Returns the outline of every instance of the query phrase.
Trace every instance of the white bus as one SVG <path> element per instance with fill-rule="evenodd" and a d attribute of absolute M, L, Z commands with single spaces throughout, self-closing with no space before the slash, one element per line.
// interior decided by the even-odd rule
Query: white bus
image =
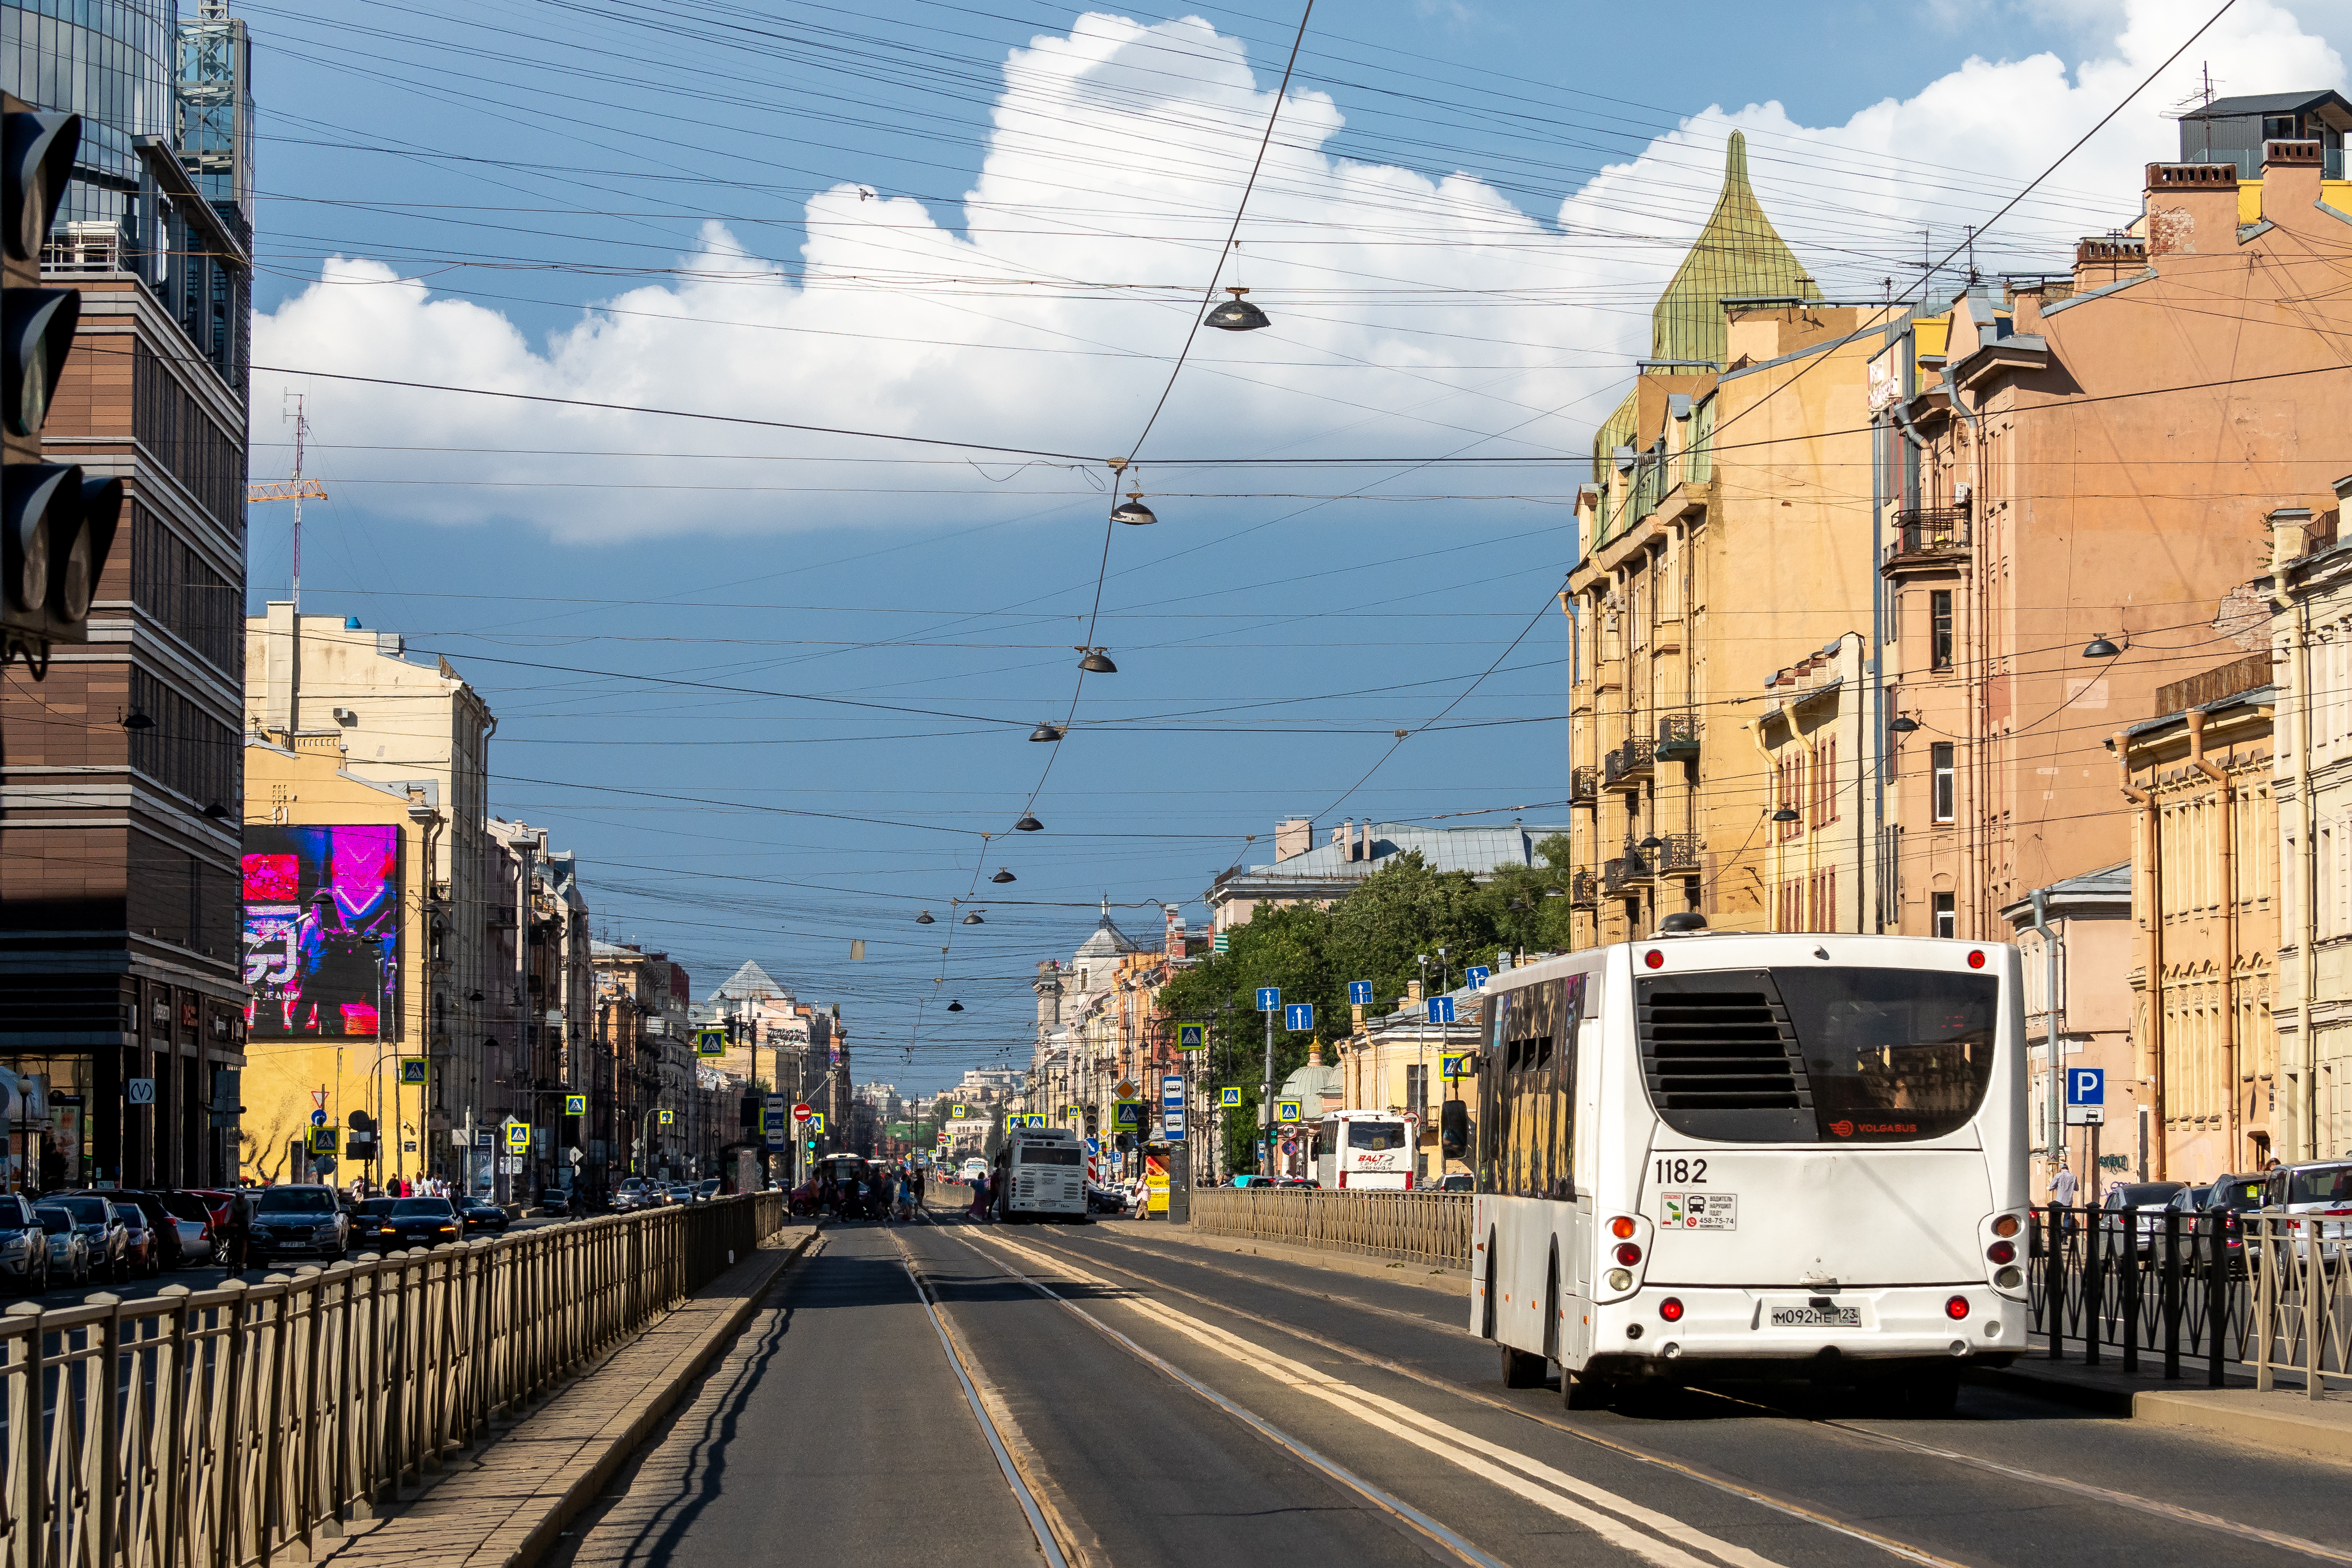
<path fill-rule="evenodd" d="M 1359 1110 L 1328 1113 L 1317 1124 L 1314 1171 L 1316 1182 L 1325 1190 L 1407 1191 L 1413 1187 L 1419 1120 L 1408 1114 Z"/>
<path fill-rule="evenodd" d="M 997 1201 L 998 1218 L 1010 1222 L 1049 1220 L 1080 1224 L 1091 1222 L 1085 1191 L 1086 1152 L 1072 1129 L 1025 1127 L 1011 1131 L 1005 1150 L 1006 1163 Z"/>
<path fill-rule="evenodd" d="M 1700 928 L 1537 963 L 1488 982 L 1481 1020 L 1470 1329 L 1499 1343 L 1506 1384 L 1536 1387 L 1556 1361 L 1570 1406 L 1603 1403 L 1617 1386 L 1651 1380 L 1796 1375 L 1831 1384 L 1879 1383 L 1921 1415 L 1948 1409 L 1966 1363 L 2010 1362 L 2026 1348 L 2026 1062 L 2016 949 L 2005 944 L 1841 934 L 1708 934 L 1694 915 L 1668 921 Z"/>

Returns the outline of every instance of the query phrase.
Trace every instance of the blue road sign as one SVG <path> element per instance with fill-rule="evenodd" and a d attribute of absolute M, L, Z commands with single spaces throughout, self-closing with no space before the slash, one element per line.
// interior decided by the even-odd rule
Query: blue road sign
<path fill-rule="evenodd" d="M 322 1110 L 315 1110 L 310 1114 L 310 1124 L 315 1127 L 321 1127 L 327 1124 L 327 1113 Z"/>
<path fill-rule="evenodd" d="M 1285 1027 L 1291 1032 L 1310 1032 L 1315 1026 L 1314 1009 L 1311 1004 L 1297 1003 L 1288 1005 L 1285 1008 Z"/>
<path fill-rule="evenodd" d="M 1181 1107 L 1163 1109 L 1163 1140 L 1170 1143 L 1186 1141 L 1186 1119 L 1184 1110 Z"/>
<path fill-rule="evenodd" d="M 1348 999 L 1351 1005 L 1369 1005 L 1373 1004 L 1373 985 L 1370 981 L 1354 981 L 1348 984 Z"/>
<path fill-rule="evenodd" d="M 1221 1089 L 1221 1104 L 1229 1107 L 1238 1107 L 1242 1102 L 1242 1090 L 1237 1087 L 1227 1086 Z"/>
<path fill-rule="evenodd" d="M 1455 1022 L 1454 998 L 1447 994 L 1426 998 L 1426 1015 L 1428 1023 L 1451 1024 Z"/>
<path fill-rule="evenodd" d="M 1469 966 L 1465 972 L 1465 978 L 1470 987 L 1474 989 L 1482 988 L 1491 976 L 1491 970 L 1485 966 Z"/>
<path fill-rule="evenodd" d="M 2067 1069 L 2066 1104 L 2075 1106 L 2104 1106 L 2104 1068 L 2074 1068 Z"/>
<path fill-rule="evenodd" d="M 1261 987 L 1256 990 L 1257 1009 L 1262 1013 L 1274 1013 L 1281 1010 L 1283 1006 L 1281 990 L 1277 987 Z"/>
<path fill-rule="evenodd" d="M 1179 1074 L 1166 1074 L 1160 1079 L 1161 1101 L 1163 1108 L 1181 1109 L 1184 1103 L 1184 1079 Z"/>

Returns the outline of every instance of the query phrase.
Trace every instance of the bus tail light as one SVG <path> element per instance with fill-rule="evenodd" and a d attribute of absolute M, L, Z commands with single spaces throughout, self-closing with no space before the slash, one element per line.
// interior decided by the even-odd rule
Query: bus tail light
<path fill-rule="evenodd" d="M 1965 1296 L 1956 1295 L 1948 1300 L 1945 1305 L 1945 1310 L 1948 1319 L 1956 1321 L 1962 1321 L 1969 1316 L 1970 1309 L 1969 1301 Z"/>
<path fill-rule="evenodd" d="M 1621 1240 L 1630 1239 L 1636 1233 L 1637 1222 L 1632 1217 L 1619 1215 L 1611 1223 L 1610 1229 L 1612 1236 Z"/>
<path fill-rule="evenodd" d="M 1684 1315 L 1684 1304 L 1676 1298 L 1670 1297 L 1660 1302 L 1659 1312 L 1662 1320 L 1669 1323 L 1678 1322 Z"/>
<path fill-rule="evenodd" d="M 1618 1264 L 1628 1268 L 1639 1264 L 1643 1256 L 1641 1247 L 1634 1243 L 1627 1242 L 1618 1245 L 1614 1250 L 1614 1258 Z"/>
<path fill-rule="evenodd" d="M 1987 1251 L 1987 1258 L 1996 1265 L 2004 1265 L 2011 1263 L 2016 1256 L 2014 1243 L 2003 1240 L 1995 1242 Z"/>
<path fill-rule="evenodd" d="M 2021 1217 L 2013 1214 L 2004 1214 L 1995 1217 L 1990 1226 L 1993 1236 L 2002 1238 L 2011 1238 L 2018 1235 L 2021 1226 Z"/>

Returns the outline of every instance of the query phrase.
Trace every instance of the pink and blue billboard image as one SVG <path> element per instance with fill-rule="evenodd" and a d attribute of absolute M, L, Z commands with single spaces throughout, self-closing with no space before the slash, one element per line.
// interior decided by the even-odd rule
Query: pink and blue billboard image
<path fill-rule="evenodd" d="M 401 948 L 401 829 L 395 826 L 299 826 L 251 824 L 243 829 L 243 973 L 249 991 L 247 1038 L 380 1037 L 397 1033 Z"/>

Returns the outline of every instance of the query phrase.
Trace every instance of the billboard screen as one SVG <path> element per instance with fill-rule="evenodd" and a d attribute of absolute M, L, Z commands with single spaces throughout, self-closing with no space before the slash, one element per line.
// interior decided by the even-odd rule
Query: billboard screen
<path fill-rule="evenodd" d="M 398 826 L 298 826 L 252 824 L 243 829 L 243 965 L 249 994 L 247 1033 L 249 1039 L 397 1036 L 402 933 L 401 830 Z"/>

